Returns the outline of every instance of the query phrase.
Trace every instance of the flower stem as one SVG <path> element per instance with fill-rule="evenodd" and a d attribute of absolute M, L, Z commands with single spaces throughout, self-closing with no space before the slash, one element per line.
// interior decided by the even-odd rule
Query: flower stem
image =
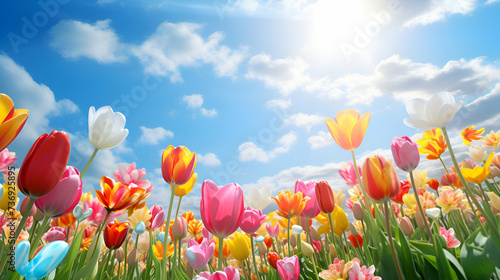
<path fill-rule="evenodd" d="M 222 271 L 223 252 L 223 245 L 224 245 L 223 243 L 224 239 L 223 237 L 219 237 L 219 253 L 218 266 L 218 270 L 221 271 Z"/>
<path fill-rule="evenodd" d="M 385 222 L 386 228 L 388 235 L 388 240 L 390 245 L 391 251 L 395 265 L 399 280 L 403 280 L 404 279 L 401 272 L 399 262 L 396 255 L 392 238 L 391 225 L 390 227 L 389 218 L 390 214 L 389 209 L 388 202 L 387 200 L 384 204 L 385 208 Z"/>
<path fill-rule="evenodd" d="M 29 258 L 31 261 L 31 258 L 36 249 L 38 248 L 38 244 L 45 230 L 45 229 L 49 223 L 50 219 L 50 217 L 46 216 L 45 217 L 41 225 L 39 230 L 40 234 L 37 234 L 34 238 L 33 243 L 30 244 L 30 249 Z"/>
<path fill-rule="evenodd" d="M 500 234 L 497 229 L 495 225 L 489 218 L 482 206 L 478 201 L 470 189 L 470 187 L 465 179 L 462 174 L 457 161 L 450 142 L 449 137 L 447 133 L 446 127 L 443 127 L 442 129 L 444 137 L 448 146 L 451 159 L 452 159 L 455 169 L 465 191 L 468 197 L 469 197 L 485 219 L 491 230 L 497 239 L 500 240 Z M 482 229 L 483 235 L 485 232 L 483 226 L 480 221 L 480 225 Z M 471 211 L 477 216 L 473 208 Z M 471 204 L 471 209 L 473 206 Z"/>
<path fill-rule="evenodd" d="M 331 213 L 327 213 L 328 215 L 330 225 L 331 229 L 332 241 L 333 246 L 335 247 L 335 238 L 333 224 L 331 216 Z"/>
<path fill-rule="evenodd" d="M 90 166 L 90 165 L 93 161 L 96 155 L 99 150 L 98 148 L 95 148 L 93 153 L 86 165 L 82 172 L 80 174 L 80 179 L 82 179 L 86 172 Z"/>
<path fill-rule="evenodd" d="M 252 251 L 252 254 L 254 266 L 255 274 L 258 279 L 260 279 L 260 276 L 257 269 L 257 265 L 256 260 L 254 246 L 253 234 L 250 234 L 250 238 Z"/>
<path fill-rule="evenodd" d="M 356 159 L 355 157 L 354 150 L 351 151 L 352 156 L 353 164 L 355 171 L 357 177 L 358 183 L 363 193 L 363 195 L 365 199 L 365 204 L 368 204 L 366 205 L 371 206 L 371 199 L 366 194 L 365 189 L 363 185 L 363 183 L 361 179 L 357 165 Z"/>
<path fill-rule="evenodd" d="M 447 174 L 449 174 L 449 172 L 442 159 L 440 155 L 439 157 L 438 157 L 442 164 Z"/>
<path fill-rule="evenodd" d="M 429 235 L 430 241 L 433 245 L 434 244 L 434 240 L 429 225 L 428 220 L 427 220 L 421 204 L 417 190 L 415 184 L 414 179 L 413 172 L 409 172 L 410 176 L 411 183 L 416 200 L 421 216 Z"/>
<path fill-rule="evenodd" d="M 183 197 L 181 196 L 179 199 L 177 208 L 176 213 L 174 220 L 177 219 L 178 215 L 180 209 L 181 201 Z"/>
<path fill-rule="evenodd" d="M 290 240 L 290 217 L 288 217 L 287 228 L 287 242 L 288 246 L 287 244 L 288 252 L 288 257 L 291 257 L 291 253 Z"/>
<path fill-rule="evenodd" d="M 169 206 L 166 223 L 165 230 L 165 240 L 167 237 L 170 224 L 170 218 L 175 195 L 175 191 L 176 185 L 171 185 L 172 189 L 171 194 Z M 163 249 L 163 256 L 161 266 L 162 271 L 165 279 L 166 279 L 166 271 L 167 247 L 169 247 L 165 245 Z M 164 242 L 165 244 L 168 242 Z"/>

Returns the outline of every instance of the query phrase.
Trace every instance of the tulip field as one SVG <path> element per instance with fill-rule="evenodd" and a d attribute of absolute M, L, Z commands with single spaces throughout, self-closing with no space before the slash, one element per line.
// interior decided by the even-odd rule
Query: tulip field
<path fill-rule="evenodd" d="M 500 143 L 500 131 L 485 133 L 484 128 L 464 127 L 460 135 L 448 135 L 447 126 L 462 106 L 450 93 L 437 93 L 427 100 L 414 99 L 405 104 L 409 117 L 403 120 L 408 127 L 419 129 L 420 137 L 416 142 L 407 136 L 396 137 L 383 149 L 392 149 L 392 159 L 376 154 L 361 161 L 356 160 L 356 149 L 372 135 L 366 134 L 371 113 L 361 114 L 354 110 L 339 111 L 333 119 L 326 117 L 326 125 L 335 142 L 343 149 L 346 163 L 337 174 L 349 187 L 348 194 L 326 181 L 312 182 L 296 181 L 295 185 L 271 195 L 270 190 L 254 188 L 245 193 L 237 182 L 222 186 L 208 178 L 198 178 L 196 147 L 167 146 L 158 162 L 163 178 L 172 189 L 168 209 L 155 205 L 148 207 L 146 203 L 154 187 L 145 177 L 145 170 L 137 163 L 117 166 L 114 174 L 102 174 L 98 191 L 83 193 L 82 180 L 97 153 L 118 146 L 128 135 L 125 116 L 108 106 L 97 109 L 91 106 L 88 118 L 89 140 L 95 150 L 85 166 L 67 166 L 72 144 L 66 131 L 54 131 L 41 135 L 32 146 L 17 170 L 13 166 L 17 159 L 8 147 L 30 119 L 29 108 L 17 109 L 8 94 L 0 94 L 0 166 L 4 179 L 0 203 L 1 215 L 0 280 L 11 279 L 81 279 L 276 280 L 296 280 L 457 279 L 500 279 L 500 153 L 495 153 Z M 197 181 L 202 183 L 199 213 L 179 212 L 181 200 L 175 205 L 174 198 L 190 194 Z M 449 137 L 462 137 L 461 145 L 470 146 L 467 159 L 458 162 Z M 422 161 L 435 161 L 442 164 L 443 171 L 439 178 L 428 178 L 426 170 L 419 168 Z M 268 214 L 262 211 L 272 203 L 278 209 Z M 21 201 L 18 197 L 19 192 L 26 196 Z M 450 156 L 451 160 L 444 160 L 443 155 Z"/>

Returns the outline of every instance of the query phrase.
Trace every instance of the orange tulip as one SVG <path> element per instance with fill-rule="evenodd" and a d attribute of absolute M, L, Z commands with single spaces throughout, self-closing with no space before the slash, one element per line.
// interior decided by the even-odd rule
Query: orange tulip
<path fill-rule="evenodd" d="M 227 258 L 230 254 L 230 253 L 226 240 L 224 240 L 223 243 L 223 259 Z M 219 238 L 214 238 L 215 242 L 215 249 L 213 255 L 214 257 L 218 258 L 219 256 Z"/>
<path fill-rule="evenodd" d="M 468 146 L 470 146 L 470 143 L 474 140 L 479 140 L 484 138 L 479 136 L 483 133 L 484 133 L 485 129 L 484 128 L 477 130 L 474 129 L 474 126 L 469 126 L 471 127 L 465 128 L 466 129 L 462 130 L 461 135 L 463 139 L 463 143 Z"/>
<path fill-rule="evenodd" d="M 484 145 L 494 147 L 495 151 L 497 149 L 500 143 L 500 131 L 496 132 L 492 131 L 484 137 Z"/>
<path fill-rule="evenodd" d="M 311 198 L 307 197 L 304 198 L 302 193 L 298 192 L 294 194 L 291 190 L 286 190 L 285 192 L 279 191 L 278 198 L 274 197 L 270 197 L 275 200 L 278 205 L 279 209 L 275 213 L 284 218 L 289 219 L 300 215 L 304 209 L 306 202 Z"/>
<path fill-rule="evenodd" d="M 446 151 L 447 147 L 444 137 L 440 128 L 434 128 L 436 129 L 428 130 L 423 132 L 423 138 L 415 142 L 421 146 L 419 149 L 420 154 L 429 154 L 425 157 L 430 160 L 434 160 L 440 158 L 440 155 Z"/>
<path fill-rule="evenodd" d="M 143 199 L 147 194 L 145 193 L 145 189 L 138 187 L 130 187 L 125 184 L 119 182 L 115 183 L 110 177 L 103 176 L 100 181 L 101 191 L 96 190 L 96 195 L 101 204 L 109 211 L 118 212 L 126 209 L 132 206 Z"/>
<path fill-rule="evenodd" d="M 317 202 L 321 211 L 325 213 L 332 213 L 335 207 L 335 204 L 333 191 L 330 185 L 325 181 L 321 181 L 318 183 L 316 183 L 315 190 L 316 194 Z"/>
<path fill-rule="evenodd" d="M 345 150 L 352 151 L 359 147 L 363 139 L 367 129 L 371 113 L 367 112 L 361 116 L 357 111 L 350 109 L 338 112 L 334 121 L 330 118 L 326 118 L 326 123 L 331 135 L 339 146 Z"/>
<path fill-rule="evenodd" d="M 29 111 L 25 109 L 15 109 L 14 104 L 10 97 L 4 94 L 0 94 L 0 152 L 5 148 L 15 139 L 22 129 L 29 115 Z"/>
<path fill-rule="evenodd" d="M 366 159 L 363 168 L 363 183 L 367 194 L 373 199 L 380 202 L 384 202 L 398 195 L 401 187 L 394 164 L 391 159 L 386 159 L 379 155 L 374 155 Z"/>
<path fill-rule="evenodd" d="M 77 220 L 74 216 L 72 212 L 71 212 L 66 215 L 58 218 L 57 219 L 57 225 L 64 228 L 72 226 Z"/>
<path fill-rule="evenodd" d="M 157 241 L 155 245 L 153 245 L 153 252 L 157 259 L 159 260 L 163 260 L 163 256 L 164 244 L 160 242 L 162 241 Z M 167 255 L 166 253 L 167 258 L 171 257 L 173 255 L 174 251 L 174 245 L 170 243 L 168 243 L 167 246 Z"/>
<path fill-rule="evenodd" d="M 197 161 L 195 152 L 191 153 L 186 147 L 180 146 L 175 148 L 171 145 L 164 150 L 162 158 L 162 166 L 161 164 L 162 174 L 164 179 L 168 184 L 177 186 L 178 185 L 182 185 L 188 182 L 191 178 Z"/>
<path fill-rule="evenodd" d="M 106 246 L 110 249 L 116 249 L 120 247 L 122 247 L 121 246 L 125 240 L 128 233 L 129 227 L 129 222 L 124 222 L 120 223 L 116 220 L 114 220 L 114 221 L 108 224 L 104 229 L 104 241 Z"/>

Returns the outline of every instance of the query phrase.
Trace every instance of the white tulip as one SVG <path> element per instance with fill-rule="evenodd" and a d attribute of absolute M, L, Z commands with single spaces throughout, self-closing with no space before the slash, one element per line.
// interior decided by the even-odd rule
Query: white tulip
<path fill-rule="evenodd" d="M 463 103 L 462 101 L 456 103 L 452 94 L 447 92 L 443 92 L 433 95 L 429 100 L 419 99 L 414 99 L 409 101 L 406 106 L 406 109 L 411 118 L 405 118 L 404 122 L 407 126 L 419 129 L 432 129 L 437 127 L 442 128 L 446 126 L 450 122 L 461 107 Z"/>
<path fill-rule="evenodd" d="M 274 201 L 271 198 L 271 194 L 269 190 L 269 189 L 264 188 L 258 189 L 256 187 L 252 187 L 248 195 L 244 193 L 244 198 L 245 206 L 248 206 L 256 210 L 262 210 Z"/>
<path fill-rule="evenodd" d="M 297 235 L 301 234 L 303 232 L 303 228 L 299 225 L 293 225 L 292 228 L 292 232 Z"/>
<path fill-rule="evenodd" d="M 481 163 L 486 159 L 487 153 L 488 152 L 484 151 L 482 146 L 480 145 L 476 146 L 473 146 L 469 147 L 469 151 L 468 156 L 469 154 L 470 158 L 479 163 Z"/>
<path fill-rule="evenodd" d="M 425 212 L 426 213 L 428 217 L 432 218 L 436 218 L 440 216 L 440 214 L 441 210 L 438 208 L 428 208 L 430 209 L 426 209 Z"/>
<path fill-rule="evenodd" d="M 126 119 L 122 113 L 114 112 L 110 106 L 104 106 L 95 111 L 95 109 L 92 105 L 89 110 L 89 115 L 88 119 L 89 127 L 89 139 L 92 145 L 97 149 L 110 149 L 120 144 L 127 136 L 129 132 L 125 127 Z"/>

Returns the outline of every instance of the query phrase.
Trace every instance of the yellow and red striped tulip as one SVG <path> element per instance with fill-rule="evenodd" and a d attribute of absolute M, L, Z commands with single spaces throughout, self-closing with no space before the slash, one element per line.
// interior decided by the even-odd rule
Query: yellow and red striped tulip
<path fill-rule="evenodd" d="M 374 155 L 366 159 L 363 168 L 363 182 L 366 193 L 373 199 L 380 202 L 385 202 L 396 196 L 399 192 L 401 187 L 393 161 L 390 159 L 386 159 L 380 155 Z"/>

